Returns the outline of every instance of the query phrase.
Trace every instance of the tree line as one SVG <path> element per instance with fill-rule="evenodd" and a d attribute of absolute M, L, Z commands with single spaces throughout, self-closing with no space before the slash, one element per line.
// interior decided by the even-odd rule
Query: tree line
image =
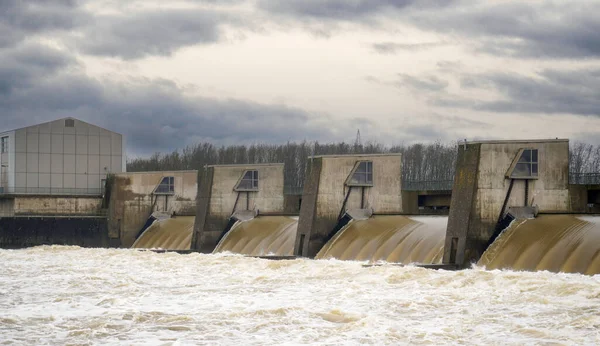
<path fill-rule="evenodd" d="M 156 153 L 147 158 L 135 158 L 127 161 L 127 170 L 131 172 L 142 171 L 187 170 L 197 170 L 205 165 L 224 164 L 240 164 L 285 163 L 284 177 L 286 186 L 299 187 L 303 185 L 306 165 L 311 156 L 325 155 L 393 153 L 402 153 L 402 181 L 440 181 L 453 180 L 457 153 L 457 143 L 435 143 L 386 146 L 375 142 L 370 142 L 365 144 L 340 142 L 334 143 L 304 142 L 290 142 L 283 144 L 261 144 L 218 146 L 205 142 L 199 143 L 167 154 Z M 570 148 L 570 172 L 577 173 L 600 172 L 600 146 L 583 143 L 573 143 Z"/>

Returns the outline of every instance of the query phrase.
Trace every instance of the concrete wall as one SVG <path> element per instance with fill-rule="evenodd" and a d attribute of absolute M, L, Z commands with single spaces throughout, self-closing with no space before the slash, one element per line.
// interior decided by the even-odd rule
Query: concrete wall
<path fill-rule="evenodd" d="M 110 246 L 110 242 L 107 236 L 107 229 L 106 218 L 102 217 L 0 217 L 0 248 L 19 248 L 43 245 L 73 245 L 85 247 L 106 247 Z"/>
<path fill-rule="evenodd" d="M 0 217 L 10 217 L 14 216 L 14 198 L 12 198 L 0 197 Z"/>
<path fill-rule="evenodd" d="M 296 242 L 296 254 L 313 258 L 324 244 L 329 234 L 337 223 L 344 201 L 348 189 L 345 185 L 345 181 L 353 169 L 357 161 L 366 160 L 373 162 L 373 186 L 364 188 L 364 208 L 371 208 L 374 213 L 403 213 L 403 203 L 401 193 L 401 154 L 392 154 L 390 155 L 359 155 L 337 156 L 321 156 L 311 159 L 308 163 Z M 362 192 L 360 187 L 353 187 L 344 209 L 361 208 Z"/>
<path fill-rule="evenodd" d="M 33 216 L 46 215 L 68 216 L 81 215 L 91 216 L 96 215 L 104 215 L 105 213 L 102 207 L 102 198 L 98 197 L 94 197 L 74 196 L 70 197 L 64 196 L 35 196 L 19 195 L 17 196 L 6 196 L 0 199 L 0 217 L 27 215 Z"/>
<path fill-rule="evenodd" d="M 457 254 L 456 261 L 465 264 L 478 259 L 485 249 L 487 243 L 492 235 L 511 181 L 504 176 L 520 148 L 538 149 L 539 167 L 538 179 L 528 180 L 529 188 L 529 200 L 525 202 L 525 180 L 515 180 L 507 208 L 534 204 L 539 207 L 540 212 L 571 212 L 572 208 L 570 201 L 568 176 L 569 162 L 569 140 L 533 140 L 531 141 L 496 141 L 469 143 L 459 146 L 457 165 L 447 235 L 444 262 L 449 261 L 453 238 L 457 238 Z"/>
<path fill-rule="evenodd" d="M 108 173 L 116 173 L 125 171 L 124 160 L 124 148 L 122 135 L 72 118 L 68 118 L 19 129 L 9 133 L 11 144 L 8 157 L 8 193 L 61 194 L 91 194 L 100 195 L 102 182 Z M 66 120 L 73 121 L 73 126 L 66 126 Z"/>
<path fill-rule="evenodd" d="M 287 194 L 285 195 L 284 196 L 284 213 L 289 214 L 295 215 L 299 215 L 300 209 L 301 203 L 302 205 L 302 195 L 292 194 Z"/>
<path fill-rule="evenodd" d="M 196 219 L 192 247 L 206 253 L 213 251 L 233 212 L 243 210 L 258 210 L 262 213 L 284 213 L 284 198 L 283 194 L 284 184 L 284 164 L 260 164 L 258 165 L 221 165 L 204 167 L 199 174 L 198 197 Z M 247 170 L 258 170 L 259 178 L 259 190 L 254 192 L 235 192 L 234 188 L 241 176 Z M 239 193 L 239 198 L 236 204 Z"/>
<path fill-rule="evenodd" d="M 195 215 L 197 184 L 197 171 L 164 171 L 162 172 L 134 172 L 115 174 L 109 181 L 109 195 L 108 226 L 110 238 L 119 238 L 123 247 L 131 247 L 139 231 L 153 212 L 163 212 L 168 214 L 187 215 Z M 174 187 L 175 191 L 173 195 L 156 195 L 152 193 L 164 177 L 174 177 Z"/>
<path fill-rule="evenodd" d="M 447 215 L 451 200 L 451 191 L 412 191 L 402 190 L 402 201 L 403 205 L 402 208 L 403 214 L 414 215 Z"/>

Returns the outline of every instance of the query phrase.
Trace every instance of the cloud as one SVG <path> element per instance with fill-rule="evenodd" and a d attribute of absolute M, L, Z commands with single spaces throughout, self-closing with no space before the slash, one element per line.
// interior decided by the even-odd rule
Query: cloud
<path fill-rule="evenodd" d="M 600 23 L 597 19 L 597 14 L 600 10 L 600 2 L 579 0 L 566 2 L 546 1 L 531 1 L 527 2 L 509 1 L 496 2 L 492 1 L 449 0 L 445 1 L 389 0 L 261 0 L 257 3 L 259 8 L 268 12 L 297 19 L 310 19 L 321 22 L 327 20 L 332 26 L 335 21 L 359 23 L 367 20 L 372 24 L 394 21 L 404 25 L 412 26 L 426 32 L 444 35 L 448 41 L 469 42 L 469 47 L 492 55 L 550 59 L 600 57 Z M 411 50 L 431 48 L 431 44 L 405 44 L 390 42 L 380 42 L 371 46 L 379 54 L 393 54 L 400 50 Z"/>
<path fill-rule="evenodd" d="M 87 16 L 84 12 L 80 10 L 78 1 L 72 0 L 46 0 L 42 1 L 26 0 L 2 0 L 0 7 L 0 48 L 14 46 L 28 37 L 39 33 L 50 34 L 57 31 L 67 31 L 76 27 L 87 20 Z"/>
<path fill-rule="evenodd" d="M 389 86 L 400 89 L 406 89 L 418 93 L 427 92 L 425 93 L 434 92 L 440 92 L 445 90 L 449 84 L 448 82 L 434 75 L 427 75 L 415 76 L 402 73 L 397 73 L 397 79 L 392 81 L 384 81 L 370 75 L 364 78 L 368 82 L 385 86 Z"/>
<path fill-rule="evenodd" d="M 507 2 L 484 2 L 478 3 L 464 2 L 459 6 L 448 7 L 441 11 L 422 11 L 409 18 L 413 24 L 422 29 L 444 33 L 448 33 L 478 40 L 474 42 L 477 49 L 490 54 L 530 58 L 573 58 L 596 57 L 600 56 L 600 23 L 597 19 L 597 14 L 600 10 L 600 3 L 588 1 L 552 2 Z"/>
<path fill-rule="evenodd" d="M 408 44 L 389 42 L 372 43 L 372 47 L 375 52 L 381 54 L 388 55 L 397 53 L 399 51 L 416 51 L 428 49 L 437 47 L 446 44 L 444 43 L 436 42 L 426 43 Z"/>
<path fill-rule="evenodd" d="M 126 3 L 113 4 L 112 11 L 102 14 L 85 7 L 88 2 L 76 0 L 46 0 L 42 1 L 24 0 L 2 0 L 0 7 L 0 48 L 12 47 L 27 39 L 34 37 L 42 37 L 67 44 L 70 49 L 88 54 L 133 59 L 148 56 L 168 56 L 181 47 L 218 42 L 222 37 L 223 25 L 245 27 L 252 19 L 244 18 L 232 9 L 244 1 L 240 0 L 217 1 L 211 0 L 197 0 L 185 3 L 189 8 L 149 8 L 145 9 Z"/>
<path fill-rule="evenodd" d="M 414 90 L 421 91 L 437 92 L 446 89 L 448 85 L 448 82 L 437 77 L 433 75 L 423 75 L 418 77 L 400 73 L 399 76 L 400 80 L 395 83 L 396 86 L 400 88 L 407 87 Z"/>
<path fill-rule="evenodd" d="M 419 7 L 444 6 L 454 1 L 448 0 L 437 1 L 421 0 L 316 0 L 260 0 L 258 4 L 259 8 L 270 12 L 298 17 L 306 17 L 320 19 L 345 20 L 354 20 L 380 13 L 389 10 L 398 10 L 413 6 Z"/>
<path fill-rule="evenodd" d="M 22 44 L 16 47 L 10 48 L 0 49 L 0 96 L 13 92 L 17 89 L 25 87 L 29 87 L 56 71 L 69 66 L 77 66 L 76 60 L 69 56 L 65 55 L 60 51 L 46 46 L 33 44 Z"/>
<path fill-rule="evenodd" d="M 515 74 L 494 73 L 464 76 L 461 84 L 464 89 L 483 89 L 492 90 L 498 93 L 500 97 L 496 100 L 488 101 L 471 100 L 466 98 L 442 99 L 435 101 L 438 105 L 491 111 L 501 113 L 533 113 L 556 114 L 571 114 L 600 117 L 600 69 L 590 68 L 581 68 L 572 70 L 558 69 L 546 69 L 538 73 L 533 77 Z"/>
<path fill-rule="evenodd" d="M 187 95 L 185 91 L 170 80 L 138 78 L 125 81 L 98 80 L 85 76 L 78 68 L 78 62 L 57 50 L 46 47 L 33 45 L 17 48 L 6 54 L 2 54 L 0 61 L 5 68 L 0 68 L 0 122 L 11 127 L 19 127 L 68 116 L 72 116 L 124 134 L 128 142 L 128 152 L 138 156 L 158 151 L 170 151 L 203 140 L 218 144 L 263 142 L 272 143 L 306 139 L 331 141 L 347 135 L 344 125 L 336 126 L 339 133 L 333 130 L 334 122 L 325 116 L 312 114 L 301 109 L 234 99 L 219 100 L 206 97 Z M 361 123 L 371 123 L 365 119 L 361 119 Z"/>
<path fill-rule="evenodd" d="M 97 16 L 93 24 L 85 27 L 83 38 L 77 41 L 77 46 L 87 54 L 120 57 L 126 59 L 140 58 L 146 56 L 169 55 L 181 47 L 199 44 L 215 43 L 221 38 L 220 25 L 227 18 L 222 12 L 208 9 L 171 9 L 169 10 L 157 10 L 138 12 L 125 16 L 117 15 L 111 15 Z"/>

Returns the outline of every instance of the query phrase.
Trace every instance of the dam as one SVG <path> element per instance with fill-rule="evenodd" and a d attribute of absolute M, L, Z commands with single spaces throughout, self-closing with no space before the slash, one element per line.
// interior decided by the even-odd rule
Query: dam
<path fill-rule="evenodd" d="M 16 150 L 1 154 L 4 172 L 0 194 L 0 245 L 5 248 L 18 248 L 49 244 L 74 245 L 88 247 L 116 247 L 167 251 L 235 254 L 271 258 L 305 258 L 422 265 L 448 269 L 469 268 L 474 265 L 492 269 L 503 269 L 597 274 L 600 250 L 597 246 L 600 205 L 600 173 L 578 174 L 569 170 L 569 141 L 564 139 L 463 142 L 457 148 L 456 173 L 452 182 L 402 181 L 402 154 L 313 155 L 308 159 L 303 186 L 291 193 L 284 181 L 285 165 L 278 163 L 221 165 L 208 165 L 192 171 L 124 172 L 122 161 L 124 150 L 120 135 L 71 118 L 8 132 L 6 137 Z M 35 182 L 22 188 L 21 169 L 20 154 L 40 158 Z M 81 165 L 63 166 L 63 172 L 51 173 L 52 165 L 45 161 L 49 157 L 69 159 L 80 154 Z M 82 189 L 70 188 L 71 169 L 76 171 L 74 184 L 87 183 Z M 46 179 L 52 174 L 62 174 L 61 187 Z M 48 138 L 56 138 L 56 146 L 47 143 Z"/>

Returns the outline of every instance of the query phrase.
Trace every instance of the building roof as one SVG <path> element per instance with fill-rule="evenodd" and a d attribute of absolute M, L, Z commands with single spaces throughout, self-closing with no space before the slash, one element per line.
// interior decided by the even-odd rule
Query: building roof
<path fill-rule="evenodd" d="M 0 130 L 0 134 L 17 131 L 20 130 L 33 127 L 47 125 L 56 122 L 60 121 L 64 121 L 68 119 L 71 119 L 85 124 L 91 126 L 111 132 L 119 134 L 121 134 L 116 132 L 85 121 L 72 117 L 66 117 L 57 119 L 45 122 L 36 124 L 32 124 L 27 126 L 16 128 L 5 130 Z"/>

